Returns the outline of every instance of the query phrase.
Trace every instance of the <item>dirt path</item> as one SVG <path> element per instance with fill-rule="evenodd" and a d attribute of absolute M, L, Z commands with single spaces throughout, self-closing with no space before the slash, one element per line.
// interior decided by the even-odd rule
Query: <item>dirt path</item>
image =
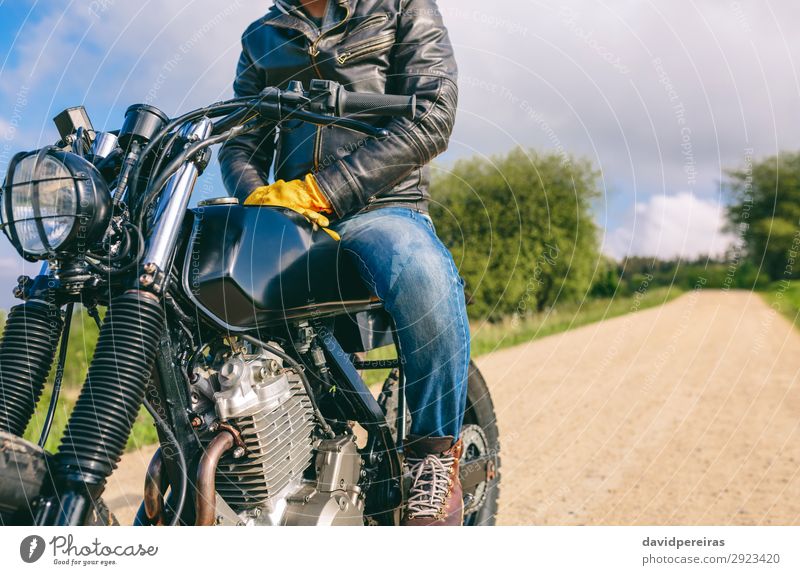
<path fill-rule="evenodd" d="M 485 356 L 478 361 L 492 389 L 502 433 L 503 477 L 499 523 L 508 524 L 800 524 L 800 386 L 794 384 L 800 373 L 800 333 L 754 294 L 710 291 L 688 294 L 664 306 L 609 320 Z M 128 455 L 110 490 L 109 503 L 125 519 L 134 512 L 119 505 L 138 498 L 147 458 L 140 453 Z M 131 485 L 134 491 L 116 490 Z"/>
<path fill-rule="evenodd" d="M 713 291 L 688 294 L 664 306 L 611 320 L 487 356 L 479 363 L 490 381 L 500 419 L 504 469 L 500 521 L 507 524 L 791 524 L 800 523 L 800 389 L 796 383 L 800 369 L 800 334 L 755 294 Z"/>

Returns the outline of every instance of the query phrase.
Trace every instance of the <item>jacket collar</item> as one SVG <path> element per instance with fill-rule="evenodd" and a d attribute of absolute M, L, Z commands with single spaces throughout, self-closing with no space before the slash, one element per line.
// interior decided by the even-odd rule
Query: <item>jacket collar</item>
<path fill-rule="evenodd" d="M 273 26 L 295 30 L 300 32 L 311 41 L 317 40 L 321 34 L 320 30 L 315 26 L 302 14 L 299 0 L 275 0 L 275 4 L 263 19 L 264 23 Z M 357 0 L 329 0 L 329 2 L 334 3 L 340 8 L 345 9 L 348 13 L 352 14 L 352 7 Z M 333 25 L 337 25 L 342 21 L 338 21 Z"/>

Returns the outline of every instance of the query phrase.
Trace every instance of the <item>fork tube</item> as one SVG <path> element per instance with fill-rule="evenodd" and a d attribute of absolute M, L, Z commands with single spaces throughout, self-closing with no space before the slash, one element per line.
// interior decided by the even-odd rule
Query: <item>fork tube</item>
<path fill-rule="evenodd" d="M 188 206 L 195 183 L 199 175 L 199 167 L 191 161 L 184 164 L 169 180 L 158 205 L 155 217 L 156 224 L 148 244 L 144 262 L 154 265 L 159 271 L 164 271 L 169 262 L 174 245 L 181 227 L 181 223 Z M 202 118 L 201 120 L 187 127 L 181 135 L 189 141 L 197 141 L 208 137 L 211 132 L 213 125 L 210 119 Z"/>

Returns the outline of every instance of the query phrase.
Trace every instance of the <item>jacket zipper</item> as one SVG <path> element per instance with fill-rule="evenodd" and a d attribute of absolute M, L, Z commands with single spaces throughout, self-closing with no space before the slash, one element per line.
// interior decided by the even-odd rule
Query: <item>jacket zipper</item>
<path fill-rule="evenodd" d="M 337 60 L 340 64 L 344 64 L 351 59 L 361 57 L 379 51 L 384 48 L 393 44 L 395 39 L 393 32 L 389 35 L 385 35 L 376 39 L 372 39 L 368 41 L 353 45 L 348 49 L 337 56 Z"/>
<path fill-rule="evenodd" d="M 374 15 L 367 18 L 360 23 L 347 33 L 352 34 L 363 31 L 363 30 L 384 22 L 388 20 L 388 15 L 384 13 L 380 14 Z"/>
<path fill-rule="evenodd" d="M 318 77 L 323 78 L 317 64 L 316 57 L 319 53 L 317 46 L 321 41 L 326 36 L 347 22 L 351 15 L 351 10 L 348 3 L 346 7 L 346 12 L 344 18 L 334 26 L 318 36 L 317 39 L 312 42 L 309 47 L 309 53 L 313 67 Z"/>
<path fill-rule="evenodd" d="M 344 18 L 334 26 L 328 30 L 320 34 L 310 45 L 308 50 L 312 66 L 318 78 L 324 78 L 317 64 L 316 57 L 319 53 L 317 46 L 324 37 L 338 28 L 347 22 L 351 15 L 351 10 L 349 4 L 346 7 L 346 12 Z M 321 143 L 321 128 L 317 125 L 315 136 L 313 157 L 314 171 L 319 172 L 319 159 Z"/>

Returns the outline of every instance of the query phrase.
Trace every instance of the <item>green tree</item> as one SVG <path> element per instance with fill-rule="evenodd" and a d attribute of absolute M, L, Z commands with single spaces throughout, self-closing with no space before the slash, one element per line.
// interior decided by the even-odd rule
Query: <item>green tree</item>
<path fill-rule="evenodd" d="M 743 237 L 748 259 L 763 270 L 773 280 L 800 277 L 800 265 L 787 265 L 787 261 L 798 256 L 789 252 L 797 250 L 800 230 L 800 152 L 781 154 L 755 162 L 743 169 L 732 170 L 728 173 L 733 202 L 728 211 L 729 228 Z"/>
<path fill-rule="evenodd" d="M 450 171 L 437 170 L 432 187 L 432 215 L 439 235 L 451 251 L 472 296 L 471 316 L 496 320 L 509 315 L 539 311 L 560 301 L 573 301 L 586 295 L 591 286 L 599 258 L 597 227 L 591 215 L 591 201 L 599 195 L 598 174 L 588 161 L 554 154 L 546 154 L 518 148 L 505 155 L 488 158 L 475 157 L 457 162 Z"/>
<path fill-rule="evenodd" d="M 606 256 L 602 256 L 599 260 L 593 283 L 589 294 L 593 297 L 602 298 L 609 298 L 618 294 L 620 287 L 620 273 L 618 264 L 612 259 Z"/>

